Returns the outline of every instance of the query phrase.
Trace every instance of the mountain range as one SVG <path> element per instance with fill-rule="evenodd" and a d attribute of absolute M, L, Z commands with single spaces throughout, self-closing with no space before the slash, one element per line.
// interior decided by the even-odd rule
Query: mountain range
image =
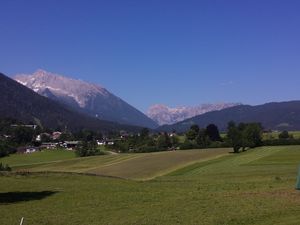
<path fill-rule="evenodd" d="M 70 107 L 79 112 L 84 113 L 92 117 L 103 120 L 143 127 L 155 128 L 159 125 L 149 118 L 144 114 L 118 97 L 111 93 L 103 87 L 83 81 L 70 78 L 42 70 L 37 70 L 35 73 L 27 75 L 28 74 L 22 74 L 14 76 L 15 80 L 39 94 Z"/>
<path fill-rule="evenodd" d="M 159 104 L 151 106 L 148 111 L 147 114 L 150 118 L 160 125 L 164 125 L 166 124 L 168 125 L 176 123 L 198 115 L 200 115 L 208 112 L 220 110 L 231 107 L 239 105 L 242 105 L 239 103 L 218 103 L 216 104 L 203 104 L 198 106 L 190 107 L 180 107 L 172 108 L 165 105 Z"/>
<path fill-rule="evenodd" d="M 73 131 L 84 129 L 98 130 L 104 132 L 117 131 L 124 130 L 136 132 L 140 130 L 140 127 L 125 125 L 101 120 L 73 110 L 60 103 L 40 95 L 23 85 L 0 73 L 0 118 L 12 118 L 24 123 L 32 123 L 40 125 L 43 127 L 55 129 L 59 128 L 62 129 L 68 128 L 66 129 Z"/>
<path fill-rule="evenodd" d="M 237 123 L 244 122 L 260 122 L 265 129 L 278 130 L 300 130 L 300 101 L 291 101 L 287 102 L 278 102 L 268 103 L 261 105 L 254 106 L 246 105 L 240 105 L 218 111 L 209 112 L 183 121 L 172 125 L 161 126 L 158 130 L 165 131 L 170 131 L 175 130 L 178 132 L 183 132 L 188 130 L 192 124 L 196 124 L 203 128 L 212 123 L 218 126 L 221 131 L 225 131 L 227 127 L 228 121 L 233 121 Z"/>
<path fill-rule="evenodd" d="M 207 104 L 196 107 L 186 107 L 172 108 L 162 105 L 156 105 L 150 108 L 148 115 L 156 121 L 157 123 L 121 99 L 100 86 L 50 73 L 42 70 L 39 70 L 31 75 L 18 75 L 15 77 L 16 81 L 0 73 L 0 117 L 13 118 L 25 123 L 33 123 L 41 125 L 48 128 L 67 128 L 72 130 L 88 129 L 106 131 L 104 132 L 124 130 L 136 132 L 141 130 L 141 127 L 155 128 L 159 131 L 172 131 L 183 132 L 189 129 L 191 125 L 197 124 L 201 127 L 205 127 L 212 123 L 216 124 L 221 131 L 225 131 L 229 121 L 242 122 L 260 122 L 265 129 L 278 130 L 300 130 L 300 101 L 278 102 L 268 103 L 256 106 L 242 105 L 235 103 Z M 181 121 L 174 124 L 161 126 L 157 128 L 157 124 L 177 122 L 175 121 Z"/>

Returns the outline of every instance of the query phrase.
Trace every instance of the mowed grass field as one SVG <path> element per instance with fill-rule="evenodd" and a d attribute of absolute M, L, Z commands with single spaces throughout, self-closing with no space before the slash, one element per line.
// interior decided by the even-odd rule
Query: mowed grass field
<path fill-rule="evenodd" d="M 223 156 L 229 154 L 230 149 L 206 149 L 204 150 L 169 151 L 164 152 L 148 153 L 124 154 L 109 155 L 89 157 L 79 158 L 75 158 L 74 153 L 65 151 L 48 151 L 29 154 L 14 155 L 2 159 L 3 163 L 8 164 L 16 171 L 20 170 L 34 172 L 48 171 L 57 172 L 69 172 L 91 174 L 116 177 L 128 179 L 144 180 L 153 178 L 167 173 L 177 169 L 191 164 L 197 162 Z"/>
<path fill-rule="evenodd" d="M 15 174 L 0 176 L 0 224 L 18 224 L 21 217 L 25 217 L 25 224 L 85 224 L 89 225 L 98 224 L 188 224 L 207 224 L 226 225 L 259 224 L 263 225 L 274 224 L 293 224 L 298 225 L 300 220 L 300 191 L 295 190 L 297 172 L 300 161 L 300 146 L 264 147 L 250 150 L 240 154 L 225 154 L 221 153 L 194 163 L 175 169 L 168 173 L 146 181 L 90 176 L 82 174 L 54 173 L 37 173 L 21 175 Z M 120 162 L 112 162 L 108 158 L 114 156 L 106 156 L 101 159 L 106 160 L 109 166 L 131 162 L 133 168 L 136 164 L 138 170 L 142 170 L 141 163 L 136 156 L 118 155 Z M 36 170 L 41 166 L 41 168 L 63 162 L 47 162 L 30 168 Z M 139 159 L 145 163 L 154 157 L 154 161 L 158 160 L 156 154 L 151 154 L 146 161 L 147 154 Z M 169 158 L 162 154 L 165 162 Z M 77 159 L 69 159 L 64 162 L 70 162 Z M 158 165 L 153 163 L 153 170 Z M 125 168 L 120 166 L 120 170 Z"/>

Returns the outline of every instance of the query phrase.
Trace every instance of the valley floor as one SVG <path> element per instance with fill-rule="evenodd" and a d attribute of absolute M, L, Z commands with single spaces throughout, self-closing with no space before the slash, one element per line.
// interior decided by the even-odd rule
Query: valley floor
<path fill-rule="evenodd" d="M 24 224 L 85 224 L 89 225 L 98 224 L 205 224 L 234 224 L 238 225 L 247 224 L 299 224 L 300 218 L 300 191 L 295 190 L 297 172 L 300 161 L 300 146 L 264 147 L 255 149 L 239 154 L 229 154 L 228 149 L 198 150 L 143 154 L 128 154 L 113 156 L 103 156 L 80 159 L 76 158 L 72 155 L 67 155 L 61 160 L 53 156 L 49 162 L 39 154 L 40 165 L 30 160 L 32 156 L 25 160 L 20 155 L 2 159 L 11 164 L 15 170 L 42 171 L 53 171 L 42 173 L 29 173 L 4 175 L 0 176 L 0 224 L 18 224 L 21 218 L 25 218 Z M 128 179 L 113 178 L 94 176 L 88 176 L 80 173 L 86 173 L 120 177 Z M 56 171 L 79 173 L 61 173 Z"/>

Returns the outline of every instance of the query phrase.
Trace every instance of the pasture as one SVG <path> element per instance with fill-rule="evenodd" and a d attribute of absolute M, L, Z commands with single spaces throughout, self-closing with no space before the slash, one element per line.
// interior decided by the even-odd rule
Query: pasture
<path fill-rule="evenodd" d="M 7 157 L 1 161 L 5 164 L 9 164 L 15 171 L 22 170 L 33 172 L 49 171 L 56 172 L 67 172 L 91 174 L 116 177 L 130 179 L 142 180 L 149 179 L 162 175 L 193 163 L 218 157 L 229 154 L 230 149 L 206 149 L 202 150 L 170 151 L 150 153 L 142 153 L 120 154 L 75 158 L 74 153 L 65 151 L 53 151 L 39 152 L 30 154 L 14 155 Z M 58 160 L 61 156 L 63 160 Z"/>
<path fill-rule="evenodd" d="M 186 160 L 181 166 L 177 165 L 168 171 L 165 167 L 159 168 L 165 172 L 157 173 L 158 177 L 146 181 L 90 176 L 82 174 L 54 173 L 11 174 L 7 175 L 3 174 L 0 178 L 0 224 L 17 224 L 21 217 L 25 217 L 25 224 L 87 224 L 91 225 L 96 224 L 167 224 L 218 224 L 242 225 L 247 224 L 293 224 L 298 225 L 300 220 L 300 192 L 295 190 L 297 170 L 300 162 L 300 146 L 264 147 L 250 150 L 240 154 L 215 153 L 211 156 L 186 163 Z M 122 170 L 126 170 L 124 163 L 132 166 L 128 169 L 132 171 L 135 166 L 138 171 L 143 170 L 143 165 L 148 168 L 151 164 L 154 170 L 161 164 L 168 163 L 170 155 L 160 155 L 164 159 L 156 164 L 159 154 L 154 154 L 137 156 L 133 155 L 101 156 L 103 161 L 99 160 L 109 168 L 113 170 L 115 175 L 122 174 Z M 86 173 L 87 161 L 83 164 L 73 164 L 73 160 L 90 160 L 92 171 L 97 164 L 91 159 L 67 159 L 60 162 L 50 162 L 43 164 L 33 164 L 26 169 L 47 171 L 46 166 L 53 172 L 58 163 L 69 162 L 62 167 L 68 172 L 73 167 L 74 171 L 81 172 L 80 165 L 85 168 L 81 171 Z M 179 151 L 183 153 L 192 154 L 187 151 Z M 68 167 L 68 163 L 73 166 Z M 136 179 L 136 175 L 132 177 Z"/>
<path fill-rule="evenodd" d="M 73 151 L 59 150 L 42 150 L 44 151 L 27 154 L 13 154 L 8 157 L 7 157 L 0 159 L 0 162 L 3 162 L 4 164 L 8 164 L 12 167 L 17 168 L 26 168 L 27 166 L 31 166 L 52 162 L 56 162 L 63 161 L 68 159 L 75 158 L 75 154 Z"/>

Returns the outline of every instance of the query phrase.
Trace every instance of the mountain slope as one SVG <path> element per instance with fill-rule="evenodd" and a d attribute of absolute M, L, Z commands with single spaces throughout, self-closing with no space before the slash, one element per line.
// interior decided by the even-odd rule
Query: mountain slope
<path fill-rule="evenodd" d="M 122 129 L 136 131 L 140 129 L 140 128 L 132 126 L 127 126 L 101 120 L 87 116 L 78 112 L 75 112 L 68 108 L 52 100 L 39 95 L 30 89 L 24 86 L 4 75 L 0 73 L 0 117 L 13 118 L 25 123 L 31 122 L 38 123 L 46 127 L 55 129 L 59 127 L 63 129 L 66 127 L 71 130 L 78 130 L 82 128 L 105 131 L 114 131 Z"/>
<path fill-rule="evenodd" d="M 199 115 L 212 111 L 220 110 L 231 107 L 236 106 L 241 104 L 237 103 L 218 103 L 216 104 L 203 104 L 198 106 L 192 107 L 183 107 L 171 108 L 167 106 L 160 104 L 154 105 L 150 107 L 147 113 L 149 117 L 160 125 L 169 124 L 173 124 L 193 117 Z"/>
<path fill-rule="evenodd" d="M 42 95 L 64 104 L 88 115 L 94 117 L 104 120 L 112 121 L 120 123 L 153 128 L 158 126 L 155 122 L 139 111 L 118 97 L 117 97 L 99 85 L 92 84 L 78 80 L 47 72 L 42 70 L 38 70 L 33 75 L 16 75 L 15 80 Z"/>
<path fill-rule="evenodd" d="M 211 112 L 198 116 L 186 120 L 169 126 L 162 126 L 157 129 L 161 130 L 170 131 L 174 129 L 179 132 L 187 131 L 192 124 L 196 124 L 202 127 L 206 127 L 208 124 L 213 123 L 217 125 L 220 130 L 225 131 L 229 121 L 242 122 L 261 122 L 265 129 L 280 130 L 300 130 L 300 101 L 291 101 L 289 102 L 269 103 L 262 105 L 255 106 L 245 105 L 236 106 L 231 108 L 225 109 L 218 111 Z"/>

